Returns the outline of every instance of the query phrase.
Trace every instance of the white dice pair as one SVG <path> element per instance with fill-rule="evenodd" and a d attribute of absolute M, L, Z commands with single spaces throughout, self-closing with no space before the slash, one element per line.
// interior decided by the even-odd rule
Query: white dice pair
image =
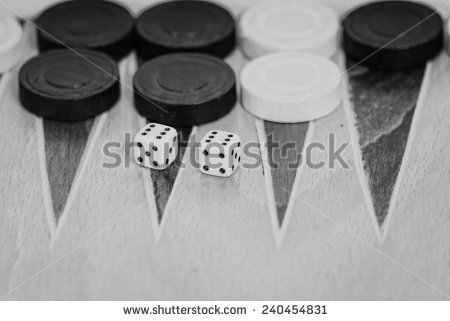
<path fill-rule="evenodd" d="M 240 137 L 233 133 L 223 131 L 213 130 L 207 133 L 202 139 L 200 144 L 199 159 L 200 171 L 205 174 L 222 177 L 229 177 L 236 171 L 239 166 L 241 159 L 241 144 Z"/>
<path fill-rule="evenodd" d="M 178 143 L 177 132 L 173 127 L 155 123 L 150 123 L 141 129 L 135 137 L 134 143 L 134 154 L 135 160 L 139 165 L 159 170 L 167 168 L 176 158 L 178 151 Z"/>
<path fill-rule="evenodd" d="M 160 170 L 167 168 L 176 158 L 178 151 L 178 143 L 177 132 L 173 127 L 155 123 L 150 123 L 140 130 L 135 137 L 134 154 L 135 160 L 139 165 L 150 168 Z M 241 142 L 239 136 L 233 133 L 223 131 L 213 130 L 205 135 L 200 144 L 199 157 L 199 161 L 200 171 L 206 174 L 221 177 L 229 177 L 235 172 L 239 165 L 241 160 Z"/>

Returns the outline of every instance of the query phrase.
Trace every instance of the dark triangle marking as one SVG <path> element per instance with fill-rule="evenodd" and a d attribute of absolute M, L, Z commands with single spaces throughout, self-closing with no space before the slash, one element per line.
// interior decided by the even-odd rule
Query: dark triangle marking
<path fill-rule="evenodd" d="M 279 226 L 282 226 L 290 199 L 298 167 L 302 156 L 302 152 L 309 126 L 308 122 L 293 124 L 281 124 L 265 121 L 265 128 L 267 139 L 267 146 L 268 162 L 271 169 L 272 181 L 274 194 L 274 198 Z"/>
<path fill-rule="evenodd" d="M 48 178 L 56 221 L 57 223 L 62 214 L 81 159 L 91 130 L 94 122 L 94 119 L 86 121 L 71 123 L 43 120 L 46 162 Z"/>
<path fill-rule="evenodd" d="M 405 71 L 389 72 L 370 70 L 363 67 L 356 67 L 349 72 L 349 86 L 353 108 L 356 118 L 356 127 L 358 132 L 363 164 L 369 186 L 376 217 L 380 227 L 381 227 L 387 215 L 391 201 L 392 194 L 400 168 L 405 150 L 413 116 L 424 73 L 426 67 L 422 67 Z M 347 67 L 352 67 L 349 62 Z"/>
<path fill-rule="evenodd" d="M 375 211 L 379 225 L 381 226 L 385 219 L 388 212 L 391 197 L 396 181 L 397 176 L 401 165 L 404 151 L 407 141 L 412 119 L 415 110 L 410 110 L 405 116 L 403 121 L 400 126 L 393 130 L 390 135 L 383 135 L 377 141 L 366 146 L 362 151 L 363 161 L 365 165 L 365 170 L 369 178 L 370 190 L 372 195 Z"/>
<path fill-rule="evenodd" d="M 153 184 L 155 200 L 158 213 L 158 223 L 160 224 L 162 220 L 167 203 L 169 199 L 182 162 L 184 154 L 186 150 L 193 127 L 185 128 L 174 127 L 178 131 L 179 141 L 179 149 L 176 160 L 164 170 L 156 170 L 150 169 L 150 174 Z"/>

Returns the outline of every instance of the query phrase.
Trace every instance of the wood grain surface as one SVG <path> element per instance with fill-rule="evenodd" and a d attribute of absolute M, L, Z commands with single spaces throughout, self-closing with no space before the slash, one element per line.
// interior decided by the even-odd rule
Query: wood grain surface
<path fill-rule="evenodd" d="M 265 123 L 246 112 L 240 103 L 222 119 L 192 129 L 191 142 L 198 142 L 208 130 L 217 129 L 239 133 L 244 145 L 252 145 L 255 156 L 243 155 L 243 164 L 259 159 L 253 166 L 242 166 L 229 180 L 201 174 L 191 161 L 190 148 L 177 161 L 177 169 L 155 173 L 130 162 L 126 137 L 133 136 L 146 121 L 136 113 L 132 101 L 132 76 L 137 68 L 134 54 L 121 61 L 122 97 L 115 107 L 90 122 L 66 126 L 37 118 L 22 108 L 18 100 L 17 68 L 3 75 L 0 82 L 0 294 L 2 300 L 153 300 L 234 300 L 330 300 L 425 300 L 450 298 L 450 240 L 449 191 L 450 119 L 448 115 L 450 79 L 450 60 L 445 52 L 424 68 L 403 74 L 384 74 L 357 68 L 343 78 L 342 86 L 343 102 L 331 115 L 307 124 L 285 125 Z M 281 140 L 294 139 L 301 155 L 308 144 L 319 143 L 328 148 L 312 153 L 313 162 L 330 162 L 330 144 L 347 146 L 342 155 L 347 166 L 323 166 L 315 169 L 301 164 L 291 169 L 282 158 L 280 168 L 271 168 L 269 159 L 283 157 L 265 144 L 270 133 Z M 110 142 L 116 142 L 120 162 L 114 166 L 105 166 L 110 160 L 104 152 Z M 24 59 L 36 53 L 32 25 L 26 23 L 27 46 Z M 239 73 L 246 61 L 237 49 L 226 61 Z M 245 4 L 230 1 L 226 3 L 237 15 Z M 340 52 L 335 59 L 343 71 L 347 65 Z"/>
<path fill-rule="evenodd" d="M 58 220 L 62 214 L 73 182 L 79 167 L 80 162 L 93 124 L 93 120 L 73 123 L 65 123 L 47 120 L 43 120 L 43 138 L 46 151 L 42 151 L 45 156 L 45 165 L 47 168 L 47 172 L 53 207 L 56 220 Z"/>
<path fill-rule="evenodd" d="M 157 204 L 158 216 L 158 223 L 161 223 L 165 208 L 168 202 L 180 168 L 182 165 L 183 158 L 192 132 L 192 127 L 190 128 L 177 128 L 179 140 L 179 150 L 175 160 L 167 169 L 162 171 L 158 170 L 149 170 L 153 184 L 156 206 Z"/>
<path fill-rule="evenodd" d="M 279 226 L 282 225 L 291 196 L 301 159 L 306 137 L 308 132 L 309 124 L 308 122 L 297 124 L 281 124 L 265 121 L 264 125 L 268 155 L 267 164 L 267 169 L 271 171 L 271 177 L 276 213 Z M 289 141 L 290 145 L 287 144 Z"/>
<path fill-rule="evenodd" d="M 422 82 L 424 67 L 406 71 L 396 72 L 386 72 L 370 70 L 351 62 L 347 64 L 349 79 L 349 88 L 351 95 L 353 109 L 362 157 L 364 169 L 372 198 L 375 214 L 380 225 L 384 222 L 388 211 L 391 197 L 397 178 L 407 141 L 417 99 Z"/>

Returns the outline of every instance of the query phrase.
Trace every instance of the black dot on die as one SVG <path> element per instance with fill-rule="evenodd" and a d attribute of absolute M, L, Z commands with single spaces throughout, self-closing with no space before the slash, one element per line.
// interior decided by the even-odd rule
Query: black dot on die
<path fill-rule="evenodd" d="M 241 158 L 240 156 L 238 159 L 238 162 L 240 162 Z"/>
<path fill-rule="evenodd" d="M 235 160 L 237 157 L 237 153 L 235 153 L 234 157 L 235 155 Z"/>
<path fill-rule="evenodd" d="M 222 153 L 220 153 L 219 156 L 221 158 L 225 158 L 225 155 Z"/>
<path fill-rule="evenodd" d="M 233 172 L 235 166 L 233 164 L 232 169 Z"/>
<path fill-rule="evenodd" d="M 145 155 L 149 157 L 150 156 L 150 152 L 148 150 L 147 152 L 146 150 Z"/>
<path fill-rule="evenodd" d="M 163 138 L 160 136 L 155 137 L 158 139 L 159 139 Z"/>
<path fill-rule="evenodd" d="M 231 140 L 228 138 L 226 138 L 225 141 L 227 141 L 227 142 Z"/>
<path fill-rule="evenodd" d="M 168 165 L 169 161 L 169 159 L 166 159 L 165 164 Z"/>
<path fill-rule="evenodd" d="M 173 142 L 175 142 L 177 138 L 176 135 L 173 139 Z"/>
<path fill-rule="evenodd" d="M 203 169 L 206 171 L 210 170 L 209 169 L 209 167 L 205 165 L 204 167 L 203 165 Z"/>
<path fill-rule="evenodd" d="M 143 137 L 144 136 L 148 134 L 145 132 L 142 133 Z"/>
<path fill-rule="evenodd" d="M 170 131 L 170 128 L 165 128 L 165 131 Z"/>
<path fill-rule="evenodd" d="M 212 134 L 215 134 L 213 135 L 217 134 L 217 131 L 213 131 Z"/>
<path fill-rule="evenodd" d="M 138 161 L 141 162 L 143 162 L 143 158 L 142 157 L 138 157 Z"/>
<path fill-rule="evenodd" d="M 204 141 L 208 143 L 212 141 L 210 140 L 206 140 L 207 141 Z"/>
<path fill-rule="evenodd" d="M 158 163 L 155 161 L 153 161 L 153 165 L 156 166 L 158 166 Z"/>
<path fill-rule="evenodd" d="M 154 124 L 150 124 L 150 128 L 151 126 L 152 128 L 156 126 Z"/>
<path fill-rule="evenodd" d="M 233 137 L 233 134 L 229 134 L 228 137 Z"/>
<path fill-rule="evenodd" d="M 232 150 L 231 155 L 232 157 L 234 154 L 234 150 Z"/>
<path fill-rule="evenodd" d="M 228 144 L 226 143 L 222 143 L 222 145 L 226 146 Z"/>
<path fill-rule="evenodd" d="M 238 147 L 240 147 L 240 142 L 238 142 Z"/>
<path fill-rule="evenodd" d="M 211 136 L 208 137 L 212 139 L 215 137 L 211 135 Z"/>
<path fill-rule="evenodd" d="M 163 135 L 166 135 L 166 132 L 162 132 L 159 134 Z"/>
<path fill-rule="evenodd" d="M 208 154 L 209 154 L 207 150 L 204 150 L 203 153 L 204 156 L 208 156 Z"/>
<path fill-rule="evenodd" d="M 222 174 L 226 173 L 224 172 L 226 171 L 222 168 L 218 171 Z"/>
<path fill-rule="evenodd" d="M 148 132 L 152 130 L 149 128 L 146 129 L 147 133 Z"/>
<path fill-rule="evenodd" d="M 156 146 L 154 146 L 151 148 L 155 151 L 157 151 L 158 150 Z"/>
<path fill-rule="evenodd" d="M 172 153 L 173 150 L 172 147 L 169 149 L 169 153 Z"/>
<path fill-rule="evenodd" d="M 143 146 L 142 143 L 137 143 L 137 145 L 138 147 L 142 147 Z"/>

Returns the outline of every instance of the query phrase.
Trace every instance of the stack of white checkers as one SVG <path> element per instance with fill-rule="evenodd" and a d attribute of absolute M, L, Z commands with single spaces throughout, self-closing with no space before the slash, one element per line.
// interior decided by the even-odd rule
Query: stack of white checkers
<path fill-rule="evenodd" d="M 341 98 L 341 73 L 338 67 L 330 58 L 336 53 L 338 45 L 339 20 L 337 14 L 331 9 L 314 1 L 290 0 L 277 1 L 273 0 L 254 5 L 245 10 L 240 20 L 239 33 L 244 54 L 247 58 L 252 59 L 244 68 L 241 73 L 242 101 L 244 108 L 254 115 L 265 120 L 283 123 L 290 123 L 310 121 L 325 116 L 333 111 L 339 105 Z"/>
<path fill-rule="evenodd" d="M 20 60 L 22 56 L 22 43 L 23 45 L 22 36 L 22 28 L 16 18 L 5 12 L 0 12 L 0 73 L 3 73 L 13 68 Z"/>

